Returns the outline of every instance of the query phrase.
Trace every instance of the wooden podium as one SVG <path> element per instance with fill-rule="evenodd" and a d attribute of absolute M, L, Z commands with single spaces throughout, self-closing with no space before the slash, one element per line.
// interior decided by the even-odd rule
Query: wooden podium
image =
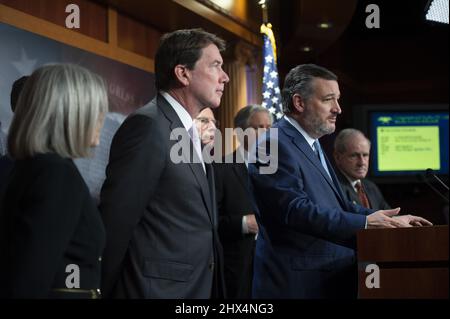
<path fill-rule="evenodd" d="M 357 236 L 358 276 L 358 297 L 364 299 L 372 298 L 389 299 L 420 298 L 426 299 L 435 298 L 448 298 L 449 294 L 449 233 L 448 226 L 441 226 L 386 229 L 369 229 L 360 231 Z M 376 264 L 379 268 L 379 288 L 367 288 L 366 281 L 369 275 L 376 273 L 370 268 L 369 264 Z"/>

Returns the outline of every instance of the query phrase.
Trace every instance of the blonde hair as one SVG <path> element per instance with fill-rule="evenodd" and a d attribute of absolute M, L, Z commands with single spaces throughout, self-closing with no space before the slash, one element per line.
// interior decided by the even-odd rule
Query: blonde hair
<path fill-rule="evenodd" d="M 92 140 L 99 118 L 107 112 L 108 102 L 106 87 L 101 77 L 80 66 L 69 64 L 55 64 L 41 67 L 34 72 L 27 81 L 19 98 L 13 120 L 9 131 L 8 144 L 10 155 L 15 159 L 21 159 L 32 156 L 38 153 L 56 153 L 65 158 L 88 157 Z"/>

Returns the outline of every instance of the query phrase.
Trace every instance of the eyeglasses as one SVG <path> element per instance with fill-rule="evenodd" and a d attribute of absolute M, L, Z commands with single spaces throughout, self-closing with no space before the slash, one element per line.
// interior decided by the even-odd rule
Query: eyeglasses
<path fill-rule="evenodd" d="M 196 118 L 196 121 L 199 121 L 201 124 L 206 126 L 207 125 L 211 122 L 212 123 L 217 127 L 219 126 L 219 122 L 217 120 L 204 117 L 200 117 Z"/>

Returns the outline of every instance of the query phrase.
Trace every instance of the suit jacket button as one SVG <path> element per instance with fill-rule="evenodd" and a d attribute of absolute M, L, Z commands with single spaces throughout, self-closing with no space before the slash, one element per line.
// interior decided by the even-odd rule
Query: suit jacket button
<path fill-rule="evenodd" d="M 214 262 L 210 262 L 209 267 L 209 268 L 212 272 L 214 269 Z"/>

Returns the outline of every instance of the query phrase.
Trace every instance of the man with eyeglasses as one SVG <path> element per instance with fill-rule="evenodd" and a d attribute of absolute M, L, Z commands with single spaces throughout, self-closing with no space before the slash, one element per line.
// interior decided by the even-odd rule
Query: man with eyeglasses
<path fill-rule="evenodd" d="M 209 108 L 204 108 L 195 119 L 195 123 L 201 139 L 202 148 L 207 145 L 211 145 L 214 143 L 215 133 L 218 126 L 218 122 L 215 118 L 213 111 Z"/>

